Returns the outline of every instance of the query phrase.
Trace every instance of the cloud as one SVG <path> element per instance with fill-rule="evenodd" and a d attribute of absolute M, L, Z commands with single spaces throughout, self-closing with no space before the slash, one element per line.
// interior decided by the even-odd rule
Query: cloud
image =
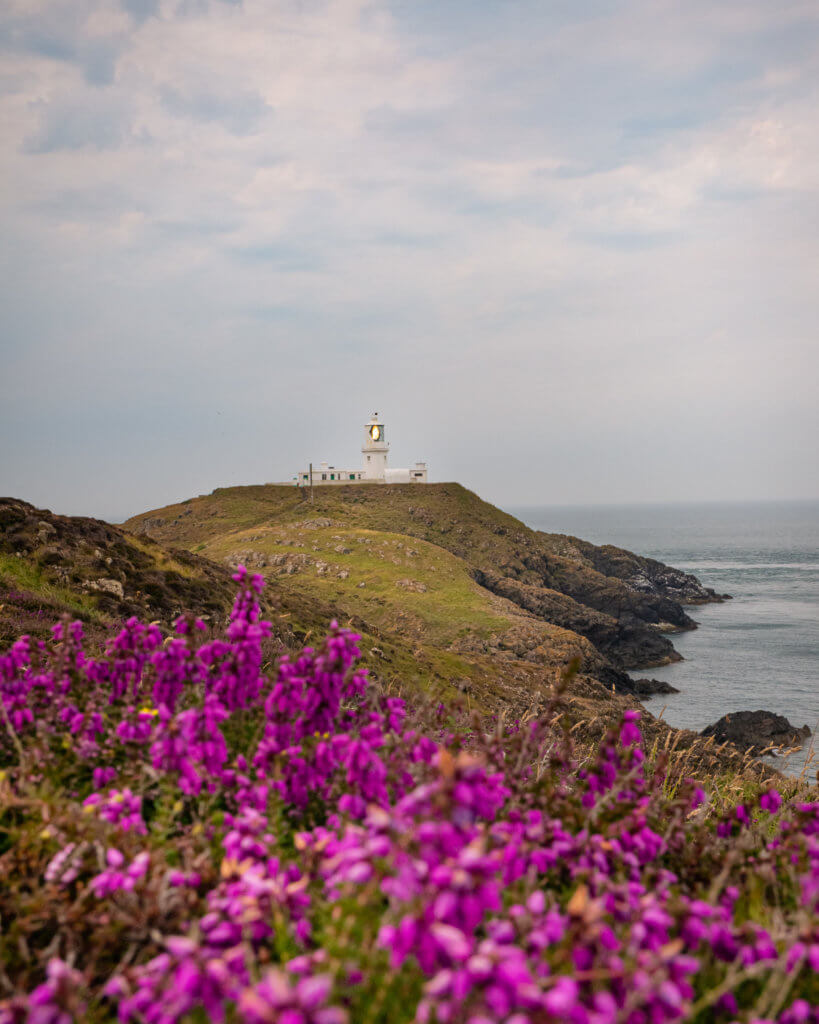
<path fill-rule="evenodd" d="M 122 0 L 123 8 L 130 13 L 135 20 L 140 23 L 158 14 L 160 5 L 159 0 Z"/>
<path fill-rule="evenodd" d="M 31 154 L 52 153 L 63 150 L 76 150 L 88 147 L 98 150 L 109 150 L 118 148 L 129 135 L 131 124 L 131 106 L 120 98 L 96 93 L 87 93 L 79 97 L 56 99 L 49 103 L 36 103 L 39 124 L 25 142 L 25 151 Z"/>
<path fill-rule="evenodd" d="M 236 257 L 243 261 L 266 264 L 274 267 L 281 272 L 293 272 L 317 270 L 323 267 L 324 262 L 321 256 L 303 247 L 271 244 L 267 245 L 240 247 L 236 249 Z"/>
<path fill-rule="evenodd" d="M 111 414 L 132 425 L 152 410 L 152 460 L 141 460 L 127 501 L 143 506 L 234 480 L 280 477 L 356 427 L 362 408 L 386 406 L 402 437 L 414 436 L 440 475 L 459 476 L 505 502 L 589 498 L 606 461 L 604 501 L 645 494 L 725 496 L 721 474 L 706 468 L 698 481 L 694 454 L 723 446 L 722 457 L 744 467 L 731 488 L 753 495 L 757 480 L 776 478 L 793 495 L 817 475 L 788 455 L 815 424 L 815 244 L 819 27 L 815 5 L 799 0 L 676 4 L 648 2 L 445 4 L 416 0 L 247 0 L 243 3 L 89 0 L 40 4 L 19 0 L 7 9 L 0 46 L 0 175 L 0 219 L 13 259 L 0 285 L 6 320 L 3 363 L 11 394 L 0 412 L 4 436 L 22 436 L 34 379 L 39 403 L 76 447 L 111 465 L 115 451 L 98 424 Z M 54 466 L 34 442 L 24 447 L 6 489 L 40 493 Z M 89 490 L 59 484 L 68 501 L 114 500 L 102 475 Z M 214 437 L 208 412 L 217 401 L 234 433 Z M 770 422 L 784 463 L 772 472 L 773 441 L 761 444 L 759 422 Z M 757 442 L 758 465 L 739 448 L 742 431 Z M 293 435 L 309 398 L 311 421 Z M 648 443 L 662 423 L 664 446 Z"/>
<path fill-rule="evenodd" d="M 119 16 L 117 10 L 101 10 L 90 0 L 57 0 L 47 3 L 22 3 L 11 0 L 0 17 L 0 51 L 11 55 L 28 56 L 77 65 L 90 85 L 107 85 L 113 81 L 118 58 L 127 44 L 127 19 Z"/>
<path fill-rule="evenodd" d="M 165 109 L 174 116 L 209 122 L 218 122 L 233 134 L 240 135 L 250 134 L 257 130 L 264 115 L 268 109 L 263 97 L 257 93 L 247 92 L 238 94 L 230 92 L 230 86 L 226 83 L 223 92 L 216 92 L 206 89 L 184 93 L 169 85 L 163 86 L 160 91 L 161 100 Z"/>

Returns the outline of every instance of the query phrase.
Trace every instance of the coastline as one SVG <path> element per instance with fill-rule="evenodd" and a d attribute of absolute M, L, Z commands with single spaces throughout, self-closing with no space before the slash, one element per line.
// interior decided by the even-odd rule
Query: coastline
<path fill-rule="evenodd" d="M 701 604 L 695 612 L 696 630 L 673 630 L 674 644 L 683 660 L 651 670 L 652 676 L 677 688 L 681 693 L 653 699 L 647 707 L 674 727 L 700 731 L 727 713 L 763 709 L 784 714 L 796 728 L 808 724 L 815 737 L 819 715 L 819 502 L 687 504 L 683 505 L 580 507 L 545 506 L 514 511 L 531 525 L 542 529 L 568 526 L 585 531 L 593 541 L 605 537 L 695 574 L 706 586 L 733 593 L 731 602 Z M 801 773 L 810 749 L 810 741 L 787 762 L 778 757 L 770 763 L 791 776 Z"/>

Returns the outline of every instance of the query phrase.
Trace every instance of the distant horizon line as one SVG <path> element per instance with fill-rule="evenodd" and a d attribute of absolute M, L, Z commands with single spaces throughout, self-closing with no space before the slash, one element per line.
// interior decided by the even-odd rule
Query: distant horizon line
<path fill-rule="evenodd" d="M 482 499 L 504 511 L 520 512 L 536 509 L 605 509 L 722 506 L 775 505 L 804 505 L 819 504 L 819 497 L 779 498 L 717 498 L 646 500 L 641 499 L 610 501 L 520 502 L 486 498 L 478 490 L 466 484 L 460 484 L 478 495 Z M 59 512 L 55 514 L 101 519 L 114 525 L 121 525 L 129 519 L 155 509 L 180 503 L 198 495 L 174 499 L 123 515 L 118 512 L 116 516 L 97 511 Z M 217 490 L 248 486 L 265 486 L 265 484 L 234 484 L 213 488 Z M 432 481 L 425 486 L 460 482 L 461 481 Z M 46 508 L 27 498 L 20 498 L 37 507 Z M 53 506 L 49 506 L 50 511 L 54 511 Z"/>
<path fill-rule="evenodd" d="M 499 501 L 484 498 L 479 492 L 475 491 L 479 498 L 506 512 L 520 512 L 536 509 L 606 509 L 682 507 L 770 505 L 819 505 L 819 497 L 809 498 L 775 498 L 668 500 L 663 501 L 649 500 L 602 502 L 530 503 L 525 504 L 511 503 L 501 505 Z M 121 519 L 104 519 L 114 525 L 121 525 L 129 519 L 154 509 L 148 508 L 138 512 L 131 513 Z M 180 503 L 188 499 L 179 499 L 154 507 L 159 508 Z M 458 481 L 433 481 L 432 484 L 458 483 Z M 252 485 L 234 485 L 235 486 L 260 486 Z"/>
<path fill-rule="evenodd" d="M 528 503 L 524 504 L 512 503 L 509 507 L 520 510 L 542 508 L 610 508 L 704 506 L 760 505 L 805 504 L 819 504 L 819 497 L 802 497 L 798 498 L 754 498 L 684 499 L 609 501 L 598 502 L 590 501 Z"/>

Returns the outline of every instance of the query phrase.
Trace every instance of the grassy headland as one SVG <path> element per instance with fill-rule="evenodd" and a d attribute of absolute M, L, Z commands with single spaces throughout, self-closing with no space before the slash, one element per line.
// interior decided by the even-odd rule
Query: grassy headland
<path fill-rule="evenodd" d="M 636 705 L 628 672 L 678 659 L 668 633 L 696 627 L 686 607 L 720 598 L 689 575 L 613 546 L 599 547 L 573 537 L 536 531 L 456 483 L 428 485 L 317 487 L 311 500 L 307 490 L 271 485 L 226 488 L 133 517 L 123 525 L 130 533 L 194 552 L 224 566 L 243 564 L 263 574 L 296 639 L 302 640 L 333 617 L 361 633 L 372 671 L 382 684 L 404 692 L 423 691 L 448 698 L 458 695 L 478 710 L 520 714 L 542 701 L 570 664 L 577 666 L 570 697 L 578 728 L 593 737 L 625 707 Z M 675 734 L 649 716 L 645 729 L 660 746 L 673 741 L 713 764 L 710 753 L 692 733 Z"/>
<path fill-rule="evenodd" d="M 335 619 L 359 632 L 371 675 L 384 690 L 458 701 L 482 714 L 530 715 L 549 698 L 555 683 L 572 667 L 568 714 L 579 735 L 593 741 L 625 708 L 638 706 L 627 670 L 664 662 L 677 657 L 666 631 L 694 627 L 684 605 L 717 598 L 689 576 L 620 549 L 590 545 L 576 538 L 537 532 L 455 483 L 423 486 L 316 488 L 314 501 L 296 488 L 271 486 L 229 488 L 135 517 L 121 528 L 92 519 L 58 516 L 13 499 L 0 500 L 0 638 L 6 646 L 21 633 L 47 638 L 51 623 L 62 614 L 83 619 L 92 637 L 133 615 L 169 630 L 175 617 L 189 610 L 218 626 L 225 621 L 232 602 L 231 569 L 242 562 L 267 577 L 265 613 L 275 621 L 268 657 L 311 643 Z M 651 745 L 677 745 L 691 763 L 709 771 L 731 771 L 737 757 L 729 752 L 714 758 L 712 748 L 690 733 L 678 733 L 647 715 L 644 728 Z"/>

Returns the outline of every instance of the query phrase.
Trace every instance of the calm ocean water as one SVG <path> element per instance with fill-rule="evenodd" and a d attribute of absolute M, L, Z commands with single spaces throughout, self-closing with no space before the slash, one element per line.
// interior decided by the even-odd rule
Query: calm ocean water
<path fill-rule="evenodd" d="M 808 724 L 815 731 L 819 722 L 819 502 L 688 505 L 535 507 L 508 510 L 534 529 L 575 535 L 595 543 L 612 543 L 695 574 L 707 586 L 733 595 L 733 601 L 688 609 L 700 628 L 671 637 L 684 662 L 642 673 L 668 682 L 680 689 L 679 695 L 653 698 L 647 706 L 656 714 L 666 704 L 664 717 L 671 725 L 699 730 L 731 711 L 765 709 L 787 716 L 794 725 Z M 804 764 L 805 752 L 778 766 L 797 774 Z M 819 756 L 812 763 L 810 774 L 819 766 Z"/>

